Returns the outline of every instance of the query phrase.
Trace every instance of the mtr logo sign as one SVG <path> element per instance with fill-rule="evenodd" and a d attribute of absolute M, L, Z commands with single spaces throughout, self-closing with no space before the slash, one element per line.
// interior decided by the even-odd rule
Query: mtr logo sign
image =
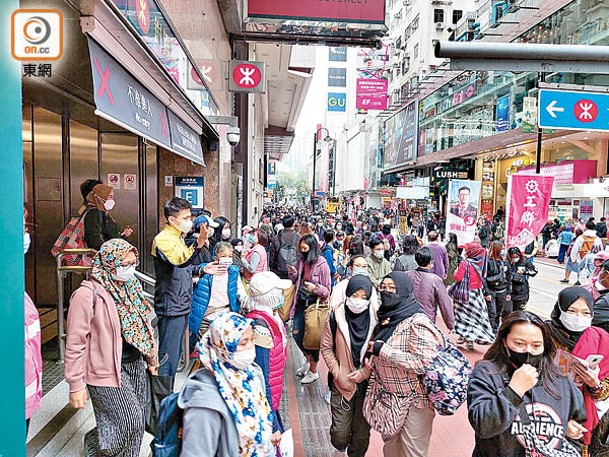
<path fill-rule="evenodd" d="M 11 27 L 11 49 L 13 57 L 18 60 L 35 61 L 48 61 L 57 60 L 63 55 L 63 15 L 56 9 L 19 9 L 12 14 Z"/>

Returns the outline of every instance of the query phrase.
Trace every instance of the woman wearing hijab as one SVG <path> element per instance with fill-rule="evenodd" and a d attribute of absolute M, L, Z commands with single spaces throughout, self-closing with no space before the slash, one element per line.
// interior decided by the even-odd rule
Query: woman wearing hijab
<path fill-rule="evenodd" d="M 413 285 L 405 272 L 392 272 L 383 279 L 380 285 L 381 304 L 377 313 L 378 323 L 368 349 L 373 355 L 370 365 L 371 372 L 369 385 L 364 404 L 364 416 L 371 426 L 381 433 L 385 442 L 384 457 L 422 457 L 427 456 L 433 420 L 435 414 L 420 378 L 437 355 L 440 347 L 446 344 L 443 336 L 423 311 L 413 295 Z M 360 383 L 365 377 L 361 369 L 350 376 L 350 381 Z"/>
<path fill-rule="evenodd" d="M 153 307 L 144 297 L 141 284 L 134 274 L 138 261 L 137 249 L 122 239 L 113 239 L 103 244 L 93 260 L 91 279 L 83 281 L 71 297 L 68 315 L 65 357 L 65 376 L 70 388 L 70 404 L 76 408 L 84 408 L 87 400 L 87 390 L 92 402 L 97 425 L 97 433 L 93 437 L 94 452 L 109 456 L 138 457 L 144 430 L 146 403 L 146 385 L 145 360 L 152 375 L 158 372 L 157 350 L 152 323 L 154 315 Z"/>
<path fill-rule="evenodd" d="M 582 391 L 587 415 L 587 419 L 583 426 L 588 430 L 584 434 L 584 456 L 588 455 L 586 447 L 591 443 L 592 434 L 599 421 L 608 408 L 604 401 L 609 399 L 609 333 L 600 328 L 592 326 L 594 311 L 594 302 L 590 293 L 582 287 L 567 287 L 560 292 L 548 323 L 554 341 L 558 348 L 568 352 L 580 359 L 585 361 L 590 355 L 600 355 L 604 357 L 596 367 L 588 367 L 585 362 L 580 364 L 571 364 L 571 369 L 575 376 L 575 381 Z"/>
<path fill-rule="evenodd" d="M 114 190 L 111 186 L 102 184 L 96 184 L 86 198 L 86 206 L 83 211 L 84 216 L 84 239 L 87 247 L 92 249 L 99 250 L 102 244 L 110 239 L 119 238 L 128 238 L 133 232 L 132 228 L 128 226 L 120 233 L 117 223 L 108 213 L 115 207 Z"/>
<path fill-rule="evenodd" d="M 259 366 L 254 363 L 256 355 L 252 321 L 238 314 L 230 312 L 219 316 L 211 322 L 209 330 L 199 344 L 197 349 L 203 367 L 187 380 L 178 398 L 178 404 L 184 411 L 181 457 L 266 457 L 273 451 L 271 442 L 273 415 L 266 396 L 263 374 Z"/>
<path fill-rule="evenodd" d="M 333 378 L 333 384 L 330 401 L 332 417 L 332 424 L 330 430 L 331 442 L 338 452 L 336 454 L 344 455 L 346 450 L 348 457 L 364 457 L 369 446 L 370 428 L 362 413 L 363 403 L 368 385 L 369 370 L 364 366 L 364 358 L 376 324 L 376 306 L 372 305 L 371 300 L 374 290 L 372 283 L 367 276 L 357 274 L 349 278 L 345 293 L 346 298 L 333 309 L 331 317 L 324 325 L 321 344 L 321 353 Z M 360 378 L 360 370 L 362 381 L 356 382 L 352 379 Z"/>
<path fill-rule="evenodd" d="M 585 429 L 582 425 L 586 416 L 582 395 L 572 381 L 562 374 L 554 362 L 556 351 L 548 326 L 535 314 L 525 311 L 515 311 L 502 322 L 495 342 L 474 369 L 468 387 L 468 404 L 469 420 L 475 432 L 475 446 L 472 457 L 519 457 L 546 456 L 577 457 L 582 454 L 567 440 L 580 440 Z M 535 433 L 527 436 L 524 432 L 526 416 Z"/>
<path fill-rule="evenodd" d="M 494 340 L 494 334 L 489 320 L 488 311 L 483 292 L 486 273 L 486 250 L 480 245 L 476 243 L 469 243 L 464 246 L 465 259 L 461 262 L 454 276 L 456 283 L 451 290 L 450 294 L 454 300 L 455 332 L 459 337 L 457 344 L 465 344 L 468 350 L 474 350 L 474 342 L 481 344 L 491 344 Z"/>

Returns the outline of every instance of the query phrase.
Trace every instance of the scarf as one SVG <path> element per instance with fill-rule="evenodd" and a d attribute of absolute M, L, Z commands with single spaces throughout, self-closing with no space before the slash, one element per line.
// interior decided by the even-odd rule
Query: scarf
<path fill-rule="evenodd" d="M 401 300 L 395 305 L 389 306 L 382 301 L 377 314 L 379 322 L 375 330 L 374 340 L 380 340 L 387 342 L 397 327 L 402 321 L 411 317 L 417 313 L 423 313 L 421 306 L 414 296 L 412 282 L 405 272 L 393 272 L 384 277 L 393 280 L 396 286 L 396 292 Z"/>
<path fill-rule="evenodd" d="M 87 195 L 86 199 L 87 207 L 92 209 L 92 207 L 96 208 L 102 212 L 106 213 L 107 211 L 105 208 L 104 203 L 110 195 L 113 189 L 111 186 L 103 184 L 99 184 L 92 188 L 94 189 Z"/>
<path fill-rule="evenodd" d="M 572 352 L 579 339 L 584 332 L 574 332 L 565 328 L 560 320 L 560 316 L 562 312 L 566 312 L 571 305 L 580 298 L 585 299 L 592 314 L 594 314 L 594 302 L 589 292 L 582 287 L 567 287 L 560 292 L 556 303 L 551 314 L 551 319 L 548 323 L 554 339 L 558 345 L 565 348 L 568 352 Z"/>
<path fill-rule="evenodd" d="M 129 252 L 133 252 L 137 255 L 137 249 L 123 239 L 113 239 L 104 243 L 94 257 L 93 262 L 91 276 L 109 292 L 115 303 L 118 313 L 121 326 L 122 337 L 130 344 L 140 351 L 147 358 L 156 358 L 157 353 L 154 335 L 151 323 L 154 313 L 152 305 L 144 298 L 143 291 L 140 281 L 135 277 L 125 282 L 119 282 L 114 279 L 113 272 L 121 263 Z"/>
<path fill-rule="evenodd" d="M 360 356 L 369 334 L 371 318 L 369 311 L 364 311 L 358 314 L 353 313 L 345 304 L 345 315 L 347 322 L 351 344 L 351 353 L 355 368 L 358 369 L 361 367 L 361 360 Z M 354 275 L 348 282 L 346 290 L 346 297 L 351 297 L 357 290 L 364 290 L 366 294 L 366 299 L 369 300 L 372 294 L 372 284 L 368 277 L 361 275 Z"/>
<path fill-rule="evenodd" d="M 464 246 L 465 257 L 468 264 L 472 266 L 480 276 L 482 280 L 486 275 L 486 252 L 485 248 L 480 245 L 476 243 L 469 243 Z"/>
<path fill-rule="evenodd" d="M 253 321 L 231 311 L 220 315 L 211 321 L 208 331 L 199 343 L 197 349 L 203 366 L 213 374 L 218 386 L 219 391 L 225 402 L 232 416 L 239 435 L 240 457 L 265 457 L 268 453 L 273 429 L 273 415 L 266 396 L 265 386 L 262 381 L 263 375 L 261 368 L 255 363 L 243 370 L 235 369 L 230 363 L 247 328 L 252 326 Z"/>

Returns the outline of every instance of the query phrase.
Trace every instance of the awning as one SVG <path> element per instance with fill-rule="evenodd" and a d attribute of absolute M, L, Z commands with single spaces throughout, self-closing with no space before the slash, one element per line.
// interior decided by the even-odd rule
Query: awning
<path fill-rule="evenodd" d="M 205 166 L 202 147 L 201 136 L 184 122 L 138 81 L 92 39 L 88 38 L 89 50 L 92 70 L 94 99 L 96 107 L 96 114 L 185 158 L 201 165 Z"/>

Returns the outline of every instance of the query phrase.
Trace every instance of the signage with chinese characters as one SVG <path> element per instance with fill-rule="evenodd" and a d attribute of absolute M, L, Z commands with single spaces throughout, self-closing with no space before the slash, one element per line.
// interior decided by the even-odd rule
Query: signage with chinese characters
<path fill-rule="evenodd" d="M 523 133 L 535 133 L 536 129 L 537 119 L 537 99 L 534 97 L 523 97 L 523 114 L 522 125 L 521 129 Z"/>
<path fill-rule="evenodd" d="M 169 119 L 169 123 L 171 134 L 171 140 L 172 148 L 186 158 L 200 164 L 205 165 L 203 155 L 201 140 L 199 135 L 171 111 L 168 111 Z"/>
<path fill-rule="evenodd" d="M 264 62 L 236 61 L 231 61 L 229 67 L 229 91 L 238 92 L 261 93 L 265 93 L 266 89 L 265 72 L 265 66 Z"/>
<path fill-rule="evenodd" d="M 524 175 L 517 174 L 508 178 L 506 230 L 506 248 L 517 246 L 522 250 L 529 244 L 534 241 L 548 220 L 549 208 L 554 176 Z"/>
<path fill-rule="evenodd" d="M 359 78 L 361 79 L 357 79 L 356 94 L 356 108 L 370 110 L 386 110 L 388 106 L 388 79 L 373 78 L 369 79 Z"/>
<path fill-rule="evenodd" d="M 346 93 L 339 93 L 329 92 L 328 95 L 327 107 L 327 111 L 332 112 L 346 112 Z"/>
<path fill-rule="evenodd" d="M 193 207 L 193 209 L 199 210 L 204 209 L 204 177 L 175 177 L 175 196 L 187 200 Z"/>
<path fill-rule="evenodd" d="M 539 92 L 538 112 L 539 126 L 541 128 L 593 131 L 609 131 L 609 124 L 607 120 L 607 113 L 609 109 L 609 94 L 579 91 L 554 90 L 542 89 Z"/>
<path fill-rule="evenodd" d="M 267 188 L 270 189 L 275 189 L 276 187 L 277 162 L 275 161 L 269 161 L 267 167 Z"/>
<path fill-rule="evenodd" d="M 333 87 L 346 87 L 346 76 L 347 72 L 346 68 L 328 68 L 328 86 Z"/>
<path fill-rule="evenodd" d="M 447 233 L 452 232 L 456 234 L 460 246 L 474 241 L 476 230 L 476 225 L 478 218 L 478 210 L 480 198 L 481 181 L 459 180 L 454 179 L 450 181 L 448 194 L 449 204 L 449 210 L 447 214 L 446 229 Z"/>

